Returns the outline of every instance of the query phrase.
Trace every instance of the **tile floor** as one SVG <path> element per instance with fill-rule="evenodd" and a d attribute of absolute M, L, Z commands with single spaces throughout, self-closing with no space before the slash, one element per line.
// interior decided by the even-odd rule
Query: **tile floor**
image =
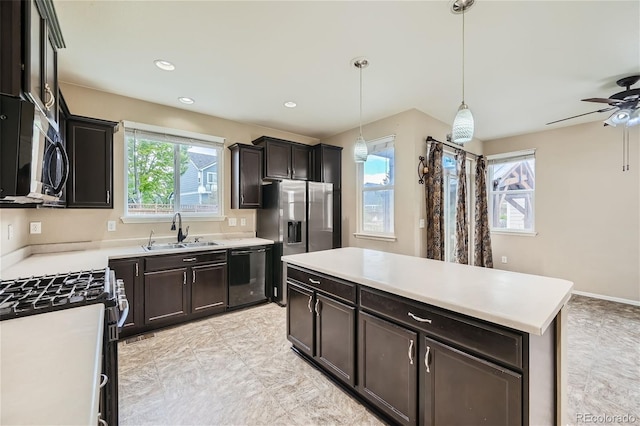
<path fill-rule="evenodd" d="M 155 333 L 153 337 L 130 343 L 119 343 L 119 383 L 120 423 L 124 425 L 262 425 L 310 425 L 317 424 L 380 425 L 381 421 L 291 351 L 286 337 L 285 310 L 273 303 L 202 320 Z M 640 425 L 640 308 L 576 296 L 569 302 L 569 384 L 569 415 L 572 424 L 586 423 L 587 415 L 633 415 Z"/>

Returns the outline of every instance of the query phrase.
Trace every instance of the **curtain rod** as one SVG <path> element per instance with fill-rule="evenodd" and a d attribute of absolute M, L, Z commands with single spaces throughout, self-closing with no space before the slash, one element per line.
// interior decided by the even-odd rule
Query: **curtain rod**
<path fill-rule="evenodd" d="M 438 143 L 442 143 L 442 144 L 454 149 L 466 152 L 467 155 L 470 155 L 476 158 L 476 159 L 482 157 L 482 155 L 479 155 L 468 151 L 463 149 L 461 146 L 454 144 L 446 142 L 442 142 L 435 139 L 431 136 L 427 136 L 426 143 L 434 142 Z"/>

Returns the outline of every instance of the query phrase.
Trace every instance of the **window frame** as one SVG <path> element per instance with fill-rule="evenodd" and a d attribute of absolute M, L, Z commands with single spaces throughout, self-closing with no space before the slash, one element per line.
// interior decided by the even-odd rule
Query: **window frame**
<path fill-rule="evenodd" d="M 124 121 L 124 148 L 123 157 L 124 161 L 123 176 L 123 215 L 120 220 L 124 223 L 156 223 L 171 222 L 175 214 L 179 212 L 183 218 L 187 218 L 191 221 L 225 221 L 224 198 L 224 186 L 219 183 L 224 180 L 224 148 L 225 138 L 176 129 L 128 121 Z M 180 185 L 180 175 L 176 175 L 176 167 L 179 167 L 179 160 L 175 155 L 181 145 L 198 146 L 216 150 L 218 155 L 218 214 L 203 212 L 183 212 L 179 209 L 180 203 L 180 194 L 177 190 L 173 212 L 168 214 L 129 214 L 128 205 L 128 176 L 129 166 L 128 151 L 129 143 L 128 138 L 129 132 L 140 131 L 146 133 L 154 133 L 158 135 L 158 142 L 174 143 L 174 185 L 178 190 Z"/>
<path fill-rule="evenodd" d="M 536 236 L 535 197 L 537 184 L 536 167 L 537 162 L 535 149 L 524 150 L 504 153 L 487 156 L 487 178 L 486 182 L 487 188 L 487 200 L 489 229 L 492 234 L 498 234 L 528 236 Z M 494 195 L 503 193 L 518 194 L 531 194 L 531 229 L 503 228 L 497 228 L 493 226 L 493 212 L 494 208 L 493 203 Z M 493 166 L 499 164 L 511 162 L 523 161 L 528 159 L 533 159 L 534 175 L 535 179 L 533 189 L 501 191 L 495 191 L 493 188 Z"/>
<path fill-rule="evenodd" d="M 364 163 L 356 163 L 356 189 L 357 231 L 353 234 L 355 238 L 360 238 L 387 241 L 397 241 L 395 233 L 396 228 L 395 223 L 395 208 L 396 202 L 395 183 L 395 174 L 392 179 L 394 183 L 390 185 L 382 185 L 366 188 L 364 186 Z M 389 190 L 393 191 L 393 219 L 392 224 L 393 228 L 392 232 L 381 232 L 379 233 L 363 230 L 364 226 L 363 213 L 364 215 L 363 197 L 365 192 L 378 191 L 381 190 Z M 395 172 L 395 134 L 372 140 L 366 142 L 369 154 L 389 148 L 393 148 L 394 152 L 393 166 L 392 170 Z"/>

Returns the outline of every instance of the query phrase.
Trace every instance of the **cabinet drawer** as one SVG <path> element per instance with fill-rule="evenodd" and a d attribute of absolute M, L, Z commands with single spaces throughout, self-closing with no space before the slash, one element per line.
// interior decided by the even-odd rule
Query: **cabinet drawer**
<path fill-rule="evenodd" d="M 430 336 L 436 336 L 442 340 L 459 346 L 464 349 L 510 365 L 518 369 L 522 369 L 523 336 L 516 332 L 492 326 L 415 302 L 411 303 L 398 297 L 361 287 L 360 294 L 360 306 L 364 309 L 380 314 L 416 329 L 423 331 Z"/>
<path fill-rule="evenodd" d="M 335 278 L 309 272 L 305 270 L 296 267 L 288 266 L 287 269 L 287 278 L 294 280 L 305 285 L 334 296 L 345 301 L 355 304 L 357 293 L 355 284 L 339 280 Z"/>
<path fill-rule="evenodd" d="M 222 251 L 208 252 L 189 252 L 176 255 L 175 254 L 169 255 L 153 256 L 145 258 L 145 270 L 146 272 L 166 269 L 178 267 L 182 267 L 205 263 L 215 263 L 226 262 L 227 258 L 226 250 Z"/>

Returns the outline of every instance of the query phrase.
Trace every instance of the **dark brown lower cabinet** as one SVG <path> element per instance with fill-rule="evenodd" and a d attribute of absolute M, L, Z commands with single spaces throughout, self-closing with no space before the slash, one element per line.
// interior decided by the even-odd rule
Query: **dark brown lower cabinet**
<path fill-rule="evenodd" d="M 417 349 L 418 341 L 418 336 L 415 332 L 364 312 L 359 312 L 359 376 L 358 385 L 360 394 L 370 401 L 399 424 L 410 425 L 416 424 L 417 419 L 418 385 L 417 381 L 418 373 Z"/>
<path fill-rule="evenodd" d="M 227 303 L 227 288 L 225 284 L 227 275 L 227 268 L 226 264 L 197 266 L 191 267 L 191 311 L 195 314 L 208 314 L 225 311 Z"/>
<path fill-rule="evenodd" d="M 424 363 L 421 374 L 421 398 L 424 409 L 422 424 L 426 426 L 447 425 L 455 426 L 478 425 L 505 426 L 517 426 L 522 424 L 522 375 L 425 337 L 420 356 Z"/>
<path fill-rule="evenodd" d="M 167 323 L 175 320 L 176 318 L 185 317 L 188 312 L 187 283 L 187 268 L 179 268 L 170 270 L 145 273 L 144 282 L 144 321 L 145 325 L 156 323 Z"/>
<path fill-rule="evenodd" d="M 120 333 L 123 337 L 135 333 L 135 330 L 141 326 L 143 322 L 142 290 L 140 283 L 142 276 L 141 260 L 137 258 L 131 259 L 109 260 L 109 268 L 114 271 L 116 277 L 123 280 L 125 287 L 125 293 L 127 297 L 129 305 L 129 312 L 126 320 Z"/>
<path fill-rule="evenodd" d="M 355 330 L 356 308 L 341 302 L 321 293 L 293 283 L 289 281 L 287 285 L 288 290 L 287 331 L 287 337 L 299 351 L 311 357 L 335 377 L 351 386 L 355 386 Z"/>

